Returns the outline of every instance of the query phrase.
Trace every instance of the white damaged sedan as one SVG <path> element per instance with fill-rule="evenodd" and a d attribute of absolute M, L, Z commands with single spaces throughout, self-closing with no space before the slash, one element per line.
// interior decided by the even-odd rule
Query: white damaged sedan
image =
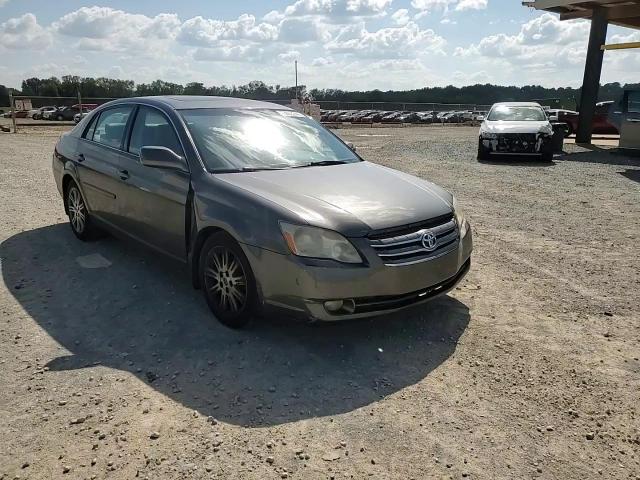
<path fill-rule="evenodd" d="M 478 160 L 487 160 L 493 155 L 526 155 L 541 156 L 544 161 L 551 161 L 553 157 L 553 147 L 552 143 L 553 129 L 546 114 L 543 109 L 538 103 L 530 102 L 505 102 L 494 104 L 489 113 L 481 125 L 479 135 Z"/>

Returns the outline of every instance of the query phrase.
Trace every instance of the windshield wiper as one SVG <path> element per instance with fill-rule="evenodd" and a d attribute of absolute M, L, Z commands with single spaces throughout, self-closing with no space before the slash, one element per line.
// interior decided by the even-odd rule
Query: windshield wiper
<path fill-rule="evenodd" d="M 288 167 L 240 167 L 242 168 L 226 169 L 218 169 L 213 171 L 213 173 L 232 173 L 247 172 L 251 172 L 271 170 L 282 170 Z"/>
<path fill-rule="evenodd" d="M 349 163 L 349 162 L 342 160 L 325 160 L 321 161 L 316 161 L 307 163 L 293 167 L 291 168 L 300 168 L 318 166 L 324 166 L 337 165 Z"/>

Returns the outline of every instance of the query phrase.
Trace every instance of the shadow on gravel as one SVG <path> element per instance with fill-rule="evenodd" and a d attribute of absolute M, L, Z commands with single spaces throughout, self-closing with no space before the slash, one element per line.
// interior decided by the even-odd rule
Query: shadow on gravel
<path fill-rule="evenodd" d="M 46 332 L 69 351 L 70 355 L 53 359 L 48 363 L 49 369 L 59 371 L 82 368 L 99 364 L 132 373 L 156 390 L 189 408 L 196 409 L 221 421 L 251 427 L 280 424 L 308 418 L 344 413 L 371 404 L 388 395 L 420 381 L 454 352 L 459 337 L 469 322 L 468 307 L 449 296 L 403 313 L 371 320 L 328 325 L 305 324 L 282 319 L 259 319 L 247 330 L 235 331 L 225 328 L 212 317 L 200 292 L 193 290 L 185 267 L 118 240 L 107 238 L 95 243 L 81 243 L 74 238 L 67 224 L 58 224 L 14 235 L 0 245 L 0 255 L 4 282 L 20 304 Z M 99 254 L 112 264 L 102 268 L 82 268 L 76 257 Z"/>
<path fill-rule="evenodd" d="M 614 148 L 604 149 L 596 146 L 592 146 L 592 150 L 564 154 L 556 160 L 567 161 L 582 162 L 600 164 L 627 166 L 640 166 L 640 158 L 628 155 L 621 151 Z"/>
<path fill-rule="evenodd" d="M 626 169 L 626 171 L 622 172 L 618 172 L 622 175 L 630 180 L 640 183 L 640 170 L 630 169 Z"/>
<path fill-rule="evenodd" d="M 492 165 L 503 165 L 527 167 L 552 167 L 556 165 L 553 161 L 544 161 L 540 160 L 539 156 L 535 156 L 530 157 L 514 155 L 495 155 L 488 160 L 478 160 L 478 163 Z"/>

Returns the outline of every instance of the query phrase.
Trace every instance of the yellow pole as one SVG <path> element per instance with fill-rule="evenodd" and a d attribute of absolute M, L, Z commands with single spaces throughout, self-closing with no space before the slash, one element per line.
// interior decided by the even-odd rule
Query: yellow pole
<path fill-rule="evenodd" d="M 601 50 L 605 51 L 608 50 L 616 50 L 629 49 L 640 48 L 640 42 L 630 42 L 628 43 L 610 44 L 606 44 L 601 46 Z"/>

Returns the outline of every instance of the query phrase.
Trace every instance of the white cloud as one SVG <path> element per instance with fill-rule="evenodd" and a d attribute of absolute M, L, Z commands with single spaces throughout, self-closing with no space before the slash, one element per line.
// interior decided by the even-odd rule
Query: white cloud
<path fill-rule="evenodd" d="M 482 10 L 488 8 L 488 0 L 460 0 L 456 6 L 456 11 L 475 10 Z"/>
<path fill-rule="evenodd" d="M 0 25 L 0 45 L 10 49 L 37 49 L 47 47 L 51 41 L 51 35 L 47 30 L 38 24 L 36 16 L 31 13 L 28 13 L 18 18 L 11 18 Z"/>
<path fill-rule="evenodd" d="M 402 26 L 407 24 L 410 20 L 409 14 L 407 9 L 399 9 L 392 14 L 391 17 L 395 24 Z"/>
<path fill-rule="evenodd" d="M 278 28 L 268 23 L 257 23 L 256 19 L 253 15 L 243 14 L 237 20 L 231 21 L 225 21 L 210 19 L 206 19 L 200 16 L 189 19 L 182 24 L 178 37 L 179 41 L 187 45 L 204 46 L 206 47 L 213 46 L 220 40 L 249 40 L 259 42 L 263 42 L 275 40 L 278 35 Z"/>
<path fill-rule="evenodd" d="M 319 23 L 315 19 L 292 18 L 284 18 L 279 25 L 279 40 L 288 43 L 300 43 L 318 41 L 326 41 L 330 40 L 330 35 L 327 30 L 323 29 Z"/>
<path fill-rule="evenodd" d="M 77 47 L 82 50 L 88 50 L 126 52 L 132 56 L 153 54 L 160 55 L 169 47 L 169 42 L 175 38 L 176 32 L 181 22 L 176 14 L 160 14 L 154 17 L 150 17 L 139 14 L 133 14 L 107 7 L 101 7 L 93 6 L 80 8 L 61 17 L 58 21 L 53 23 L 52 28 L 59 34 L 78 39 Z"/>
<path fill-rule="evenodd" d="M 279 60 L 285 63 L 289 63 L 294 61 L 298 59 L 300 56 L 300 52 L 296 50 L 291 50 L 286 52 L 285 52 L 278 55 Z"/>
<path fill-rule="evenodd" d="M 285 15 L 290 16 L 298 15 L 319 14 L 339 17 L 344 16 L 365 16 L 378 15 L 384 12 L 387 7 L 390 6 L 393 0 L 299 0 L 285 9 Z"/>
<path fill-rule="evenodd" d="M 577 61 L 583 62 L 584 53 L 589 31 L 589 22 L 581 20 L 571 21 L 560 21 L 558 16 L 547 13 L 522 25 L 520 31 L 514 35 L 509 35 L 502 33 L 482 38 L 477 44 L 473 44 L 467 48 L 458 47 L 453 54 L 457 56 L 479 56 L 504 59 L 512 63 L 525 64 L 538 67 L 542 65 L 560 65 Z"/>
<path fill-rule="evenodd" d="M 488 0 L 411 0 L 411 6 L 420 11 L 419 16 L 423 16 L 431 11 L 442 10 L 448 13 L 450 5 L 455 11 L 478 10 L 482 10 L 488 8 Z"/>
<path fill-rule="evenodd" d="M 193 58 L 197 61 L 220 61 L 243 62 L 262 62 L 264 59 L 265 49 L 255 44 L 243 44 L 241 45 L 228 43 L 217 47 L 207 48 L 197 48 L 193 53 Z"/>
<path fill-rule="evenodd" d="M 315 67 L 320 67 L 324 66 L 333 65 L 335 62 L 333 58 L 331 57 L 318 57 L 313 59 L 311 65 Z"/>
<path fill-rule="evenodd" d="M 263 17 L 263 21 L 276 24 L 287 18 L 295 17 L 314 18 L 321 19 L 326 22 L 337 24 L 344 24 L 349 23 L 355 19 L 372 18 L 383 17 L 387 12 L 387 8 L 391 6 L 393 0 L 298 0 L 288 6 L 282 11 L 272 10 Z"/>
<path fill-rule="evenodd" d="M 363 24 L 346 27 L 342 29 L 334 39 L 325 46 L 330 52 L 352 54 L 362 58 L 409 58 L 416 55 L 416 52 L 442 53 L 447 41 L 430 29 L 422 30 L 415 22 L 410 22 L 404 26 L 384 28 L 370 33 Z"/>
<path fill-rule="evenodd" d="M 7 4 L 9 0 L 0 0 L 0 7 L 1 7 Z"/>

